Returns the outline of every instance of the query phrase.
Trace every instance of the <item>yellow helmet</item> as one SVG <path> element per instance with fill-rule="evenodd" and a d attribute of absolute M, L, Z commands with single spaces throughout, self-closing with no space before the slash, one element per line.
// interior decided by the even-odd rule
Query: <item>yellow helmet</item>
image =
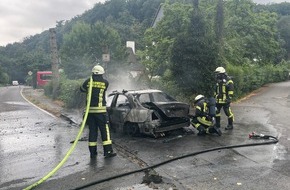
<path fill-rule="evenodd" d="M 103 67 L 99 65 L 97 65 L 93 67 L 92 72 L 94 74 L 101 75 L 105 73 L 105 72 Z"/>
<path fill-rule="evenodd" d="M 196 96 L 194 100 L 194 104 L 195 103 L 204 98 L 204 97 L 205 96 L 200 94 Z"/>
<path fill-rule="evenodd" d="M 226 70 L 222 67 L 217 67 L 215 71 L 215 73 L 219 74 L 226 73 Z"/>

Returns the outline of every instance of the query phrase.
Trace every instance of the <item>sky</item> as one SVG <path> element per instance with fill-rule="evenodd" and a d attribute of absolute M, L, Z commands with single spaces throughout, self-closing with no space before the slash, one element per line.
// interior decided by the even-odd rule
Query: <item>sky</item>
<path fill-rule="evenodd" d="M 260 4 L 277 3 L 286 2 L 290 2 L 290 0 L 253 0 L 255 3 Z"/>
<path fill-rule="evenodd" d="M 69 20 L 78 15 L 80 15 L 89 9 L 93 8 L 94 4 L 99 2 L 103 3 L 106 0 L 0 0 L 0 46 L 4 46 L 9 43 L 20 42 L 26 37 L 35 35 L 56 26 L 57 21 L 65 20 Z"/>
<path fill-rule="evenodd" d="M 80 15 L 89 9 L 93 8 L 94 4 L 99 2 L 103 3 L 107 0 L 0 0 L 0 46 L 5 46 L 10 43 L 20 42 L 26 37 L 32 36 L 40 33 L 51 28 L 56 26 L 57 21 L 65 20 L 69 20 L 78 15 Z M 284 2 L 290 2 L 290 0 L 254 0 L 254 2 L 267 4 L 273 2 L 277 3 Z"/>

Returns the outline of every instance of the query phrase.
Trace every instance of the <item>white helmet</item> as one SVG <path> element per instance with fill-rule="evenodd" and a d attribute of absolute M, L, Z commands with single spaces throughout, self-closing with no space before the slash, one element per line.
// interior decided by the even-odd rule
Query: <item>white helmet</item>
<path fill-rule="evenodd" d="M 195 103 L 204 98 L 204 97 L 205 96 L 200 94 L 196 96 L 194 100 Z"/>
<path fill-rule="evenodd" d="M 222 67 L 217 67 L 215 71 L 215 73 L 222 74 L 222 73 L 226 73 L 226 70 Z"/>
<path fill-rule="evenodd" d="M 103 67 L 99 65 L 97 65 L 93 67 L 92 72 L 94 74 L 101 75 L 105 73 L 105 72 Z"/>

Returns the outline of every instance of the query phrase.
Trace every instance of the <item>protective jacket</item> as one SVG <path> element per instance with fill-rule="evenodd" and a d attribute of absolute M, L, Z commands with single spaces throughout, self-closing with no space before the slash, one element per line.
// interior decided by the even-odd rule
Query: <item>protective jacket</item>
<path fill-rule="evenodd" d="M 91 101 L 90 106 L 89 113 L 106 113 L 106 91 L 109 85 L 108 81 L 105 79 L 104 79 L 102 75 L 94 75 L 93 73 L 92 78 L 93 79 L 92 90 Z M 87 93 L 89 88 L 90 79 L 87 79 L 80 88 L 81 91 Z"/>
<path fill-rule="evenodd" d="M 234 92 L 234 86 L 233 82 L 230 77 L 226 76 L 224 79 L 220 80 L 216 83 L 215 93 L 214 94 L 216 101 L 217 104 L 223 104 L 230 103 L 231 100 L 233 96 Z"/>
<path fill-rule="evenodd" d="M 195 111 L 195 116 L 198 122 L 203 125 L 208 126 L 212 126 L 212 124 L 213 124 L 210 116 L 209 115 L 209 110 L 207 102 L 206 102 L 205 99 L 198 101 L 195 106 L 196 110 Z"/>

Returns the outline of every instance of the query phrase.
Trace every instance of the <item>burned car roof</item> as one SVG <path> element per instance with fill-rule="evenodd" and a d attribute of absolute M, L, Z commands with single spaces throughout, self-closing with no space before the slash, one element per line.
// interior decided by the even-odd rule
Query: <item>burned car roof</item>
<path fill-rule="evenodd" d="M 146 89 L 142 90 L 124 90 L 120 92 L 118 91 L 113 91 L 113 92 L 108 95 L 111 96 L 115 94 L 142 94 L 151 93 L 158 92 L 162 92 L 161 90 L 153 89 Z"/>
<path fill-rule="evenodd" d="M 150 135 L 156 137 L 161 136 L 170 131 L 178 129 L 189 126 L 189 105 L 185 103 L 178 101 L 169 95 L 164 92 L 160 90 L 154 89 L 148 89 L 144 90 L 124 90 L 121 92 L 116 91 L 112 92 L 109 96 L 111 100 L 107 107 L 109 118 L 110 125 L 113 131 L 123 131 L 123 132 L 131 135 L 144 134 Z"/>

